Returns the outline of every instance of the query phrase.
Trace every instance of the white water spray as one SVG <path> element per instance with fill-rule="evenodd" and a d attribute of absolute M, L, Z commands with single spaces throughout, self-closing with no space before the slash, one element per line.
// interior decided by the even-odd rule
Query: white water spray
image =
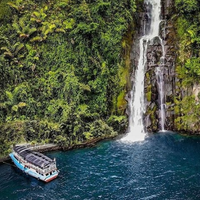
<path fill-rule="evenodd" d="M 131 92 L 131 95 L 129 103 L 130 112 L 129 119 L 129 133 L 123 139 L 122 137 L 122 141 L 134 142 L 135 141 L 143 141 L 145 137 L 145 132 L 143 122 L 143 115 L 145 111 L 144 96 L 144 84 L 145 68 L 147 61 L 147 51 L 148 43 L 153 41 L 154 37 L 159 37 L 159 31 L 161 19 L 160 20 L 161 8 L 161 0 L 145 0 L 146 5 L 151 7 L 150 13 L 147 13 L 150 15 L 151 21 L 150 28 L 149 32 L 147 29 L 147 34 L 143 36 L 140 40 L 140 53 L 138 65 L 136 70 L 135 77 L 134 86 Z M 146 29 L 145 27 L 144 30 Z"/>

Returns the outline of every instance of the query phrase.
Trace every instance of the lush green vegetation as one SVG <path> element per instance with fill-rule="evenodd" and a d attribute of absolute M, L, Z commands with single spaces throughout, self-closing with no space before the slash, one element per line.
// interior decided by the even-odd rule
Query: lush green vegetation
<path fill-rule="evenodd" d="M 36 141 L 55 142 L 64 146 L 77 144 L 93 138 L 113 136 L 124 130 L 127 124 L 125 113 L 126 104 L 124 97 L 126 93 L 129 70 L 129 54 L 136 16 L 136 5 L 143 1 L 129 0 L 122 1 L 116 0 L 59 0 L 55 1 L 51 0 L 17 0 L 13 1 L 3 0 L 0 4 L 0 19 L 1 23 L 0 30 L 0 141 L 0 155 L 6 154 L 11 144 L 18 142 Z"/>
<path fill-rule="evenodd" d="M 192 132 L 200 132 L 200 92 L 197 88 L 200 84 L 200 20 L 200 2 L 197 0 L 175 0 L 175 4 L 177 11 L 176 20 L 176 24 L 178 39 L 179 48 L 178 65 L 177 70 L 180 81 L 179 85 L 177 85 L 179 88 L 178 95 L 175 99 L 176 106 L 175 110 L 177 115 L 176 124 L 179 130 L 188 130 Z"/>

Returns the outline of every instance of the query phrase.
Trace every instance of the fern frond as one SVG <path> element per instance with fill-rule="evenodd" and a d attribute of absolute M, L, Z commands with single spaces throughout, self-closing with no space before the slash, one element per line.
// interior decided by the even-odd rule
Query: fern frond
<path fill-rule="evenodd" d="M 30 28 L 28 32 L 29 36 L 30 36 L 38 30 L 34 27 L 35 28 Z"/>
<path fill-rule="evenodd" d="M 24 44 L 20 43 L 21 44 L 17 43 L 16 43 L 14 47 L 15 47 L 14 55 L 15 54 L 16 56 L 19 52 L 20 51 L 24 48 Z M 16 46 L 16 44 L 17 44 L 17 45 Z"/>
<path fill-rule="evenodd" d="M 39 36 L 35 36 L 37 37 L 33 37 L 30 41 L 31 42 L 42 42 L 43 40 L 43 38 Z"/>
<path fill-rule="evenodd" d="M 9 48 L 4 46 L 5 47 L 1 47 L 1 50 L 7 51 L 11 51 L 10 50 Z"/>
<path fill-rule="evenodd" d="M 1 50 L 4 50 L 4 54 L 3 52 L 5 58 L 13 58 L 14 56 L 10 49 L 7 47 L 2 47 Z"/>
<path fill-rule="evenodd" d="M 19 25 L 21 26 L 22 30 L 26 27 L 25 19 L 22 17 L 19 19 Z"/>
<path fill-rule="evenodd" d="M 6 90 L 6 95 L 8 100 L 11 102 L 13 102 L 13 98 L 14 100 L 13 95 L 11 92 L 7 91 Z"/>
<path fill-rule="evenodd" d="M 17 11 L 19 11 L 19 7 L 13 3 L 9 2 L 6 4 L 8 5 L 12 8 L 13 8 Z"/>
<path fill-rule="evenodd" d="M 10 51 L 8 52 L 4 52 L 5 59 L 6 58 L 13 58 L 14 56 Z"/>
<path fill-rule="evenodd" d="M 14 22 L 13 20 L 12 26 L 16 31 L 18 34 L 21 33 L 20 27 L 18 23 L 18 18 L 16 17 L 14 17 Z"/>

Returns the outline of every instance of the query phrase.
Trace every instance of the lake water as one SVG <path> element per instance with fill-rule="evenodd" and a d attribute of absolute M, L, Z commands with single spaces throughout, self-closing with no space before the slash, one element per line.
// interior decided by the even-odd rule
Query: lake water
<path fill-rule="evenodd" d="M 100 199 L 105 200 L 147 200 L 154 199 L 158 200 L 171 199 L 175 200 L 200 199 L 200 138 L 194 137 L 186 137 L 171 133 L 157 133 L 159 134 L 149 135 L 143 142 L 135 142 L 129 143 L 118 140 L 102 142 L 91 148 L 82 149 L 65 152 L 53 152 L 46 154 L 50 157 L 57 159 L 57 165 L 60 170 L 59 177 L 50 183 L 44 183 L 27 176 L 13 167 L 4 164 L 0 165 L 0 199 L 18 200 L 38 200 L 42 199 L 49 200 L 96 200 Z"/>

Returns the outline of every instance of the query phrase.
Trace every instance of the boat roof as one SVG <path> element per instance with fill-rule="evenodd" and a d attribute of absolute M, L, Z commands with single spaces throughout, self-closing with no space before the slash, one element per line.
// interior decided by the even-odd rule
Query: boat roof
<path fill-rule="evenodd" d="M 25 160 L 30 163 L 43 169 L 45 168 L 50 164 L 55 162 L 55 161 L 48 157 L 43 154 L 42 154 L 38 152 L 34 152 L 30 150 L 25 146 L 14 146 L 13 150 L 18 154 Z"/>

